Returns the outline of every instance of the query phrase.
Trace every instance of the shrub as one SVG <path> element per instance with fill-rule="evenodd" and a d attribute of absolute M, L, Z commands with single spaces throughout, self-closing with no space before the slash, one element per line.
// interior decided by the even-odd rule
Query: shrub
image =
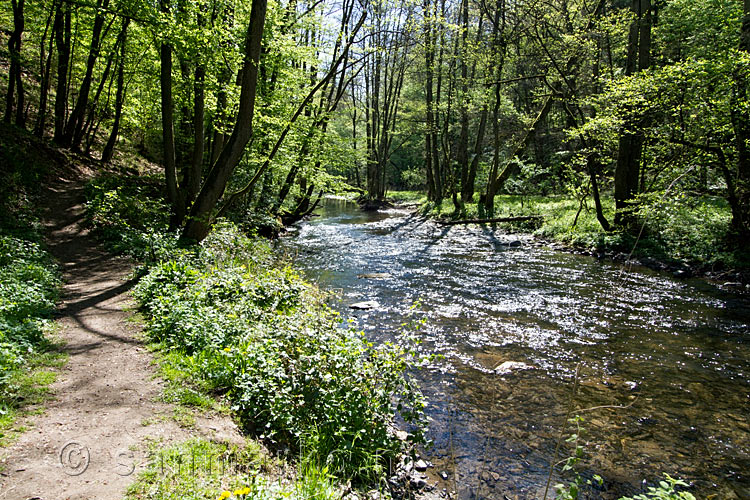
<path fill-rule="evenodd" d="M 159 178 L 154 176 L 127 178 L 111 175 L 102 175 L 87 183 L 85 190 L 87 221 L 100 238 L 104 240 L 113 251 L 126 253 L 142 260 L 156 261 L 172 253 L 176 246 L 176 236 L 167 232 L 169 209 L 162 201 Z"/>
<path fill-rule="evenodd" d="M 315 453 L 326 466 L 344 476 L 365 480 L 378 476 L 389 459 L 394 460 L 402 450 L 402 443 L 393 437 L 391 429 L 395 411 L 417 426 L 411 438 L 421 440 L 421 426 L 424 422 L 422 397 L 404 375 L 410 365 L 410 352 L 405 345 L 373 345 L 319 301 L 319 292 L 288 266 L 274 266 L 271 251 L 266 243 L 246 238 L 230 225 L 218 226 L 203 245 L 154 265 L 132 292 L 148 315 L 148 336 L 168 349 L 182 353 L 197 375 L 227 396 L 246 431 L 296 450 L 302 441 L 314 443 Z"/>
<path fill-rule="evenodd" d="M 7 401 L 12 395 L 12 389 L 9 384 L 15 370 L 23 366 L 27 358 L 46 346 L 44 330 L 54 309 L 59 281 L 56 267 L 49 256 L 38 241 L 0 234 L 0 399 Z"/>

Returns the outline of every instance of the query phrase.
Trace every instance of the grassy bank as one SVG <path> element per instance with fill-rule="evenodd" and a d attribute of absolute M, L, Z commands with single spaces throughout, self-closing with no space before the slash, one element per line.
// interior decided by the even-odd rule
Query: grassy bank
<path fill-rule="evenodd" d="M 93 227 L 115 248 L 141 258 L 140 279 L 133 293 L 146 317 L 146 332 L 155 349 L 161 353 L 162 369 L 168 372 L 174 399 L 184 404 L 206 406 L 208 399 L 220 399 L 231 411 L 244 431 L 272 448 L 304 459 L 296 462 L 301 471 L 314 475 L 322 471 L 338 480 L 371 486 L 392 472 L 401 454 L 412 444 L 421 441 L 424 422 L 422 396 L 404 375 L 414 360 L 408 337 L 395 344 L 373 345 L 325 305 L 323 292 L 301 278 L 289 264 L 278 261 L 266 240 L 247 237 L 230 224 L 219 225 L 199 247 L 179 248 L 175 235 L 167 232 L 166 210 L 158 200 L 158 179 L 101 177 L 88 185 L 88 218 Z M 395 436 L 394 417 L 398 413 L 410 426 L 406 441 Z M 296 480 L 305 484 L 305 476 Z"/>
<path fill-rule="evenodd" d="M 306 461 L 300 463 L 297 472 L 285 471 L 283 462 L 269 455 L 265 449 L 253 442 L 248 442 L 244 449 L 203 439 L 195 439 L 163 449 L 152 449 L 153 457 L 148 468 L 128 490 L 125 499 L 131 500 L 156 498 L 160 500 L 225 499 L 250 499 L 257 500 L 288 499 L 331 500 L 341 498 L 342 491 L 335 482 L 335 478 L 326 469 Z"/>
<path fill-rule="evenodd" d="M 57 266 L 42 242 L 42 228 L 36 208 L 38 202 L 40 182 L 48 172 L 48 162 L 28 154 L 23 138 L 4 127 L 0 131 L 0 145 L 3 182 L 0 188 L 0 446 L 5 445 L 20 428 L 15 427 L 18 417 L 33 408 L 44 400 L 48 385 L 55 380 L 55 373 L 51 369 L 63 362 L 63 357 L 55 351 L 51 335 L 53 328 L 51 316 L 55 308 L 60 282 Z"/>
<path fill-rule="evenodd" d="M 750 256 L 733 242 L 728 231 L 731 214 L 726 201 L 721 198 L 707 196 L 699 199 L 667 200 L 653 200 L 641 212 L 642 227 L 637 235 L 621 231 L 605 232 L 597 220 L 593 205 L 589 202 L 583 204 L 575 198 L 558 196 L 536 196 L 498 195 L 495 200 L 494 217 L 540 215 L 544 218 L 537 221 L 506 223 L 501 226 L 510 230 L 532 233 L 536 236 L 589 252 L 614 254 L 623 253 L 647 261 L 653 259 L 671 266 L 689 266 L 699 271 L 750 270 Z M 393 202 L 419 202 L 423 213 L 431 217 L 451 219 L 455 217 L 455 208 L 451 199 L 444 199 L 441 204 L 428 203 L 422 192 L 392 192 Z M 466 218 L 481 218 L 486 216 L 474 202 L 466 205 Z M 608 197 L 603 200 L 605 215 L 609 221 L 613 220 L 614 204 Z"/>

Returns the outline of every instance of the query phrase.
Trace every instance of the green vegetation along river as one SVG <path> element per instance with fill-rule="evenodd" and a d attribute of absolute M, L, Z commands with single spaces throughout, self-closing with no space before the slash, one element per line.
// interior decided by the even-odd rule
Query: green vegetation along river
<path fill-rule="evenodd" d="M 457 489 L 459 498 L 541 498 L 570 402 L 577 366 L 580 372 L 572 413 L 583 416 L 585 454 L 579 468 L 584 478 L 600 473 L 605 483 L 594 495 L 604 499 L 637 492 L 666 472 L 690 482 L 698 498 L 750 498 L 750 328 L 750 299 L 699 279 L 681 280 L 642 268 L 626 269 L 619 265 L 539 247 L 530 240 L 478 227 L 443 227 L 402 210 L 364 214 L 352 203 L 328 199 L 316 217 L 282 239 L 279 246 L 312 278 L 326 288 L 340 291 L 339 311 L 354 318 L 374 341 L 386 339 L 407 320 L 409 308 L 417 299 L 426 322 L 418 333 L 423 351 L 444 356 L 416 375 L 428 399 L 433 446 L 425 452 L 441 488 Z M 348 305 L 373 299 L 379 307 L 355 312 Z M 570 445 L 563 442 L 558 461 L 571 452 Z M 530 365 L 506 364 L 507 370 L 495 368 L 508 361 Z"/>

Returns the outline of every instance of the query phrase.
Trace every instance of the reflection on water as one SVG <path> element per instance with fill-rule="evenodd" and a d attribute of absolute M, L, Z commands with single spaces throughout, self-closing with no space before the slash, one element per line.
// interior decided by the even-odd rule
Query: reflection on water
<path fill-rule="evenodd" d="M 430 403 L 432 449 L 426 453 L 438 472 L 448 477 L 439 487 L 457 490 L 461 498 L 542 498 L 549 468 L 571 398 L 575 368 L 580 364 L 579 389 L 574 400 L 574 412 L 584 416 L 586 454 L 582 469 L 584 477 L 597 472 L 606 479 L 603 489 L 592 494 L 598 498 L 613 498 L 641 490 L 644 479 L 653 482 L 664 471 L 692 482 L 699 497 L 750 498 L 750 301 L 698 280 L 681 281 L 647 270 L 623 270 L 620 266 L 533 246 L 529 239 L 494 232 L 486 228 L 437 225 L 401 210 L 365 214 L 348 202 L 328 200 L 318 216 L 279 243 L 301 269 L 327 289 L 341 289 L 340 311 L 357 318 L 360 325 L 375 341 L 399 328 L 413 303 L 419 299 L 427 321 L 419 333 L 424 351 L 445 355 L 435 366 L 416 374 Z M 493 369 L 505 361 L 525 362 L 535 368 L 498 375 Z M 361 300 L 376 300 L 381 306 L 376 310 L 354 312 L 347 305 Z M 369 273 L 388 273 L 370 279 L 357 276 Z M 564 443 L 560 458 L 570 451 Z"/>

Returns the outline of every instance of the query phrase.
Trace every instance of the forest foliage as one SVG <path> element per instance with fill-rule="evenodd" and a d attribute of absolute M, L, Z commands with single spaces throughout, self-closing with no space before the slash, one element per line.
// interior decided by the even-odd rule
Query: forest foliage
<path fill-rule="evenodd" d="M 241 226 L 254 225 L 269 234 L 309 214 L 325 193 L 352 190 L 375 207 L 391 189 L 422 189 L 434 208 L 448 200 L 454 217 L 490 217 L 503 207 L 498 194 L 568 197 L 595 216 L 601 233 L 678 232 L 686 219 L 696 219 L 689 230 L 705 235 L 700 244 L 728 254 L 750 233 L 750 186 L 748 76 L 750 69 L 750 7 L 736 0 L 686 1 L 621 0 L 487 1 L 479 0 L 349 0 L 303 1 L 165 0 L 152 4 L 122 0 L 13 0 L 0 10 L 9 63 L 4 119 L 106 163 L 134 150 L 163 166 L 163 190 L 171 211 L 170 227 L 181 232 L 183 241 L 201 241 L 218 218 L 228 217 Z M 726 222 L 723 231 L 703 228 L 701 214 Z"/>

